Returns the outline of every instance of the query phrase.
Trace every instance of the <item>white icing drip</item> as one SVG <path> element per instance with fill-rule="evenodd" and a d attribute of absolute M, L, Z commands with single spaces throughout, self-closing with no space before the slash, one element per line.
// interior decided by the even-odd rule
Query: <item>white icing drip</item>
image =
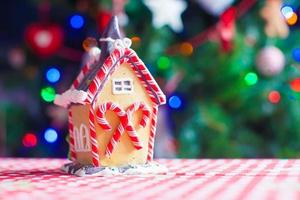
<path fill-rule="evenodd" d="M 99 60 L 101 52 L 101 50 L 97 47 L 92 47 L 89 51 L 88 53 L 89 57 L 89 64 L 92 64 Z"/>
<path fill-rule="evenodd" d="M 163 174 L 168 172 L 168 169 L 164 166 L 154 162 L 151 163 L 143 165 L 136 165 L 130 166 L 130 168 L 123 172 L 120 172 L 119 168 L 117 167 L 105 167 L 105 169 L 97 173 L 93 174 L 93 176 L 103 176 L 122 175 L 138 175 L 157 174 Z"/>
<path fill-rule="evenodd" d="M 129 175 L 137 175 L 156 174 L 160 174 L 167 173 L 168 171 L 168 169 L 164 166 L 154 162 L 151 162 L 151 163 L 144 165 L 137 165 L 134 167 L 130 168 L 124 172 L 124 174 Z"/>
<path fill-rule="evenodd" d="M 87 93 L 86 92 L 81 90 L 70 89 L 60 95 L 58 93 L 55 97 L 54 104 L 67 108 L 70 105 L 68 104 L 74 103 L 85 104 L 84 100 L 85 101 L 87 97 Z"/>
<path fill-rule="evenodd" d="M 119 39 L 114 39 L 110 37 L 106 37 L 108 38 L 100 38 L 99 41 L 102 42 L 108 42 L 109 50 L 111 52 L 115 49 L 130 48 L 130 47 L 132 43 L 131 39 L 127 38 Z"/>
<path fill-rule="evenodd" d="M 77 170 L 78 171 L 73 171 L 69 172 L 69 167 L 72 165 L 68 166 L 63 166 L 61 169 L 66 172 L 69 173 L 82 177 L 83 176 L 105 176 L 124 175 L 141 175 L 160 174 L 164 174 L 168 173 L 168 169 L 165 166 L 155 162 L 151 162 L 143 165 L 131 165 L 127 167 L 126 166 L 124 170 L 124 167 L 103 167 L 100 171 L 93 174 L 86 174 L 84 167 Z"/>

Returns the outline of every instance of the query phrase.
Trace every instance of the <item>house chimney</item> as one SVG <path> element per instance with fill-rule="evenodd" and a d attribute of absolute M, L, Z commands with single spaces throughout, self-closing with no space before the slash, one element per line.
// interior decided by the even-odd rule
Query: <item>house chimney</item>
<path fill-rule="evenodd" d="M 92 64 L 91 69 L 86 75 L 81 82 L 78 87 L 79 90 L 83 90 L 85 91 L 87 90 L 89 86 L 89 81 L 87 80 L 92 80 L 96 75 L 97 73 L 104 63 L 106 59 L 110 54 L 110 48 L 113 44 L 113 42 L 111 41 L 100 41 L 100 46 L 101 52 L 99 60 L 96 63 Z M 120 39 L 122 38 L 119 30 L 118 20 L 116 16 L 112 16 L 112 17 L 109 22 L 102 35 L 100 39 L 105 39 L 109 38 L 114 39 Z"/>
<path fill-rule="evenodd" d="M 112 16 L 112 17 L 110 20 L 101 37 L 101 39 L 109 38 L 116 39 L 122 39 L 119 28 L 118 20 L 116 16 Z M 100 58 L 96 66 L 102 66 L 107 57 L 110 55 L 111 46 L 113 45 L 113 42 L 109 41 L 100 41 L 100 47 L 101 51 Z"/>

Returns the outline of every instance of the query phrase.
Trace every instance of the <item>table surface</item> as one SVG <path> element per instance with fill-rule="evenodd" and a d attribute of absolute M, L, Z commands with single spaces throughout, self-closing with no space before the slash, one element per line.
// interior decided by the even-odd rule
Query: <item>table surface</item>
<path fill-rule="evenodd" d="M 140 176 L 134 175 L 122 175 L 106 177 L 97 177 L 93 176 L 85 177 L 77 177 L 63 173 L 59 168 L 69 161 L 62 159 L 33 159 L 11 158 L 0 158 L 0 199 L 31 199 L 101 199 L 177 199 L 252 199 L 300 199 L 300 159 L 279 160 L 277 159 L 199 159 L 195 160 L 189 159 L 160 159 L 156 161 L 168 167 L 170 171 L 169 173 L 160 175 L 144 175 Z"/>

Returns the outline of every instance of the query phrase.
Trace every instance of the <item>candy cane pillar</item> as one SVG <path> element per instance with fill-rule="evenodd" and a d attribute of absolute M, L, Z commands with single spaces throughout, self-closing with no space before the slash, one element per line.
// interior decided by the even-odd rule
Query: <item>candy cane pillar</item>
<path fill-rule="evenodd" d="M 70 152 L 71 160 L 74 161 L 76 160 L 76 154 L 74 146 L 75 145 L 74 143 L 74 139 L 73 124 L 72 113 L 70 109 L 69 112 L 69 120 L 68 118 L 69 122 L 69 138 Z"/>
<path fill-rule="evenodd" d="M 153 105 L 153 108 L 151 122 L 150 133 L 148 145 L 148 152 L 147 161 L 152 161 L 153 159 L 154 145 L 154 141 L 156 133 L 157 116 L 158 109 L 158 105 L 154 104 L 156 105 Z"/>
<path fill-rule="evenodd" d="M 94 104 L 90 105 L 89 113 L 89 117 L 90 135 L 92 151 L 92 157 L 93 165 L 97 167 L 100 165 L 99 162 L 98 146 L 97 135 L 96 137 L 95 122 L 95 117 L 93 105 Z"/>

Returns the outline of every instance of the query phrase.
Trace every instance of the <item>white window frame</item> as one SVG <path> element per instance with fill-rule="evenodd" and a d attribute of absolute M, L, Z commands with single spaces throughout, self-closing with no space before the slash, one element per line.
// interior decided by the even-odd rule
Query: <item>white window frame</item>
<path fill-rule="evenodd" d="M 128 78 L 119 78 L 117 79 L 112 79 L 112 89 L 113 94 L 132 94 L 134 90 L 133 81 L 132 79 Z M 129 81 L 129 85 L 127 85 L 123 84 L 127 81 Z M 120 82 L 120 84 L 115 84 L 118 82 Z M 118 87 L 121 90 L 117 90 Z"/>
<path fill-rule="evenodd" d="M 82 124 L 81 124 L 79 129 L 76 127 L 74 127 L 73 131 L 74 137 L 74 141 L 75 151 L 78 152 L 87 152 L 91 151 L 90 138 L 89 134 L 89 130 L 86 125 Z"/>

